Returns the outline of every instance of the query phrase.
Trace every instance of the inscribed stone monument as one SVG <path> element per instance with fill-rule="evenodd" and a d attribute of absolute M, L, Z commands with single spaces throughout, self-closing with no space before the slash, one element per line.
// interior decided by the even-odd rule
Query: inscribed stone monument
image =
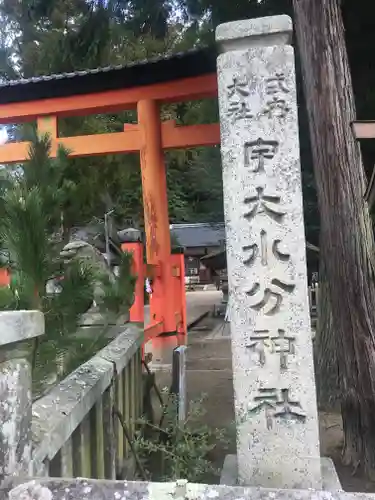
<path fill-rule="evenodd" d="M 239 482 L 246 485 L 281 488 L 321 488 L 320 455 L 311 333 L 307 287 L 305 244 L 298 131 L 294 52 L 289 43 L 293 31 L 290 17 L 280 16 L 224 24 L 217 28 L 216 39 L 222 52 L 218 59 L 218 77 L 226 232 L 228 276 L 231 299 L 231 322 L 237 438 L 237 449 Z"/>

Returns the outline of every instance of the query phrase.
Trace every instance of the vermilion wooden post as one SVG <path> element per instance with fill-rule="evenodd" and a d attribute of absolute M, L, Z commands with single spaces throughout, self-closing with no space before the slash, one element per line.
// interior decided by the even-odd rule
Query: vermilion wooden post
<path fill-rule="evenodd" d="M 128 252 L 133 254 L 133 271 L 137 278 L 135 286 L 135 293 L 134 302 L 129 312 L 130 317 L 129 318 L 131 322 L 137 322 L 144 323 L 144 275 L 143 252 L 143 242 L 132 242 L 130 243 L 124 243 L 121 245 L 121 249 Z"/>
<path fill-rule="evenodd" d="M 179 316 L 179 320 L 177 326 L 177 332 L 183 336 L 180 343 L 186 344 L 187 327 L 186 304 L 185 281 L 184 258 L 184 253 L 178 253 L 171 255 L 171 260 L 173 272 L 172 272 L 174 283 L 173 281 L 174 289 L 174 308 L 175 312 Z"/>
<path fill-rule="evenodd" d="M 160 266 L 160 272 L 154 277 L 152 285 L 153 291 L 150 301 L 150 323 L 163 321 L 164 332 L 174 332 L 176 328 L 173 294 L 173 288 L 171 266 L 171 249 L 167 193 L 166 172 L 164 162 L 159 104 L 152 100 L 143 100 L 138 103 L 138 121 L 141 138 L 140 160 L 141 166 L 143 197 L 146 234 L 146 247 L 147 263 Z"/>
<path fill-rule="evenodd" d="M 57 117 L 55 116 L 44 116 L 46 117 L 41 117 L 37 119 L 37 130 L 39 135 L 43 134 L 47 134 L 51 137 L 50 138 L 52 141 L 56 139 L 58 134 L 57 127 Z"/>
<path fill-rule="evenodd" d="M 10 277 L 10 273 L 7 268 L 3 267 L 5 268 L 0 268 L 0 286 L 9 286 L 10 284 L 11 279 Z"/>

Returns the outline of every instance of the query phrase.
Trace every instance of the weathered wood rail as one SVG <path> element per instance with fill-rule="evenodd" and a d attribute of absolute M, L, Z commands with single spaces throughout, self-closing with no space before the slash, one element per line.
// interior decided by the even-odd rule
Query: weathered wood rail
<path fill-rule="evenodd" d="M 132 467 L 129 447 L 119 420 L 113 411 L 118 411 L 123 415 L 125 424 L 132 438 L 134 437 L 135 421 L 140 417 L 142 409 L 142 380 L 141 347 L 143 340 L 143 329 L 134 325 L 124 325 L 122 333 L 106 347 L 91 359 L 76 370 L 47 394 L 32 405 L 32 462 L 33 476 L 68 477 L 82 477 L 102 479 L 112 479 Z"/>

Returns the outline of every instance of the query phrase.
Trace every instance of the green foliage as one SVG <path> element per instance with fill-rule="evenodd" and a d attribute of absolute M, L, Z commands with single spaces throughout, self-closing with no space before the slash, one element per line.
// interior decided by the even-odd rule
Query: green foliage
<path fill-rule="evenodd" d="M 53 161 L 48 157 L 50 146 L 48 138 L 36 139 L 30 151 L 30 161 L 19 176 L 1 195 L 1 205 L 3 210 L 0 226 L 2 244 L 9 254 L 11 266 L 12 280 L 11 287 L 1 289 L 0 300 L 2 309 L 36 309 L 45 312 L 46 334 L 35 346 L 33 359 L 35 371 L 34 378 L 38 385 L 50 377 L 51 373 L 56 373 L 58 363 L 61 358 L 63 349 L 67 349 L 68 345 L 67 336 L 75 333 L 77 317 L 84 312 L 83 302 L 92 301 L 94 280 L 92 271 L 79 263 L 74 263 L 65 271 L 60 294 L 49 296 L 46 288 L 49 281 L 62 276 L 64 263 L 60 255 L 62 243 L 56 236 L 58 217 L 58 201 L 61 191 L 59 184 L 59 176 L 63 175 L 61 161 L 67 154 L 60 150 L 57 160 Z"/>
<path fill-rule="evenodd" d="M 25 77 L 125 63 L 213 43 L 214 31 L 218 23 L 243 18 L 292 12 L 290 0 L 241 0 L 234 2 L 223 0 L 113 0 L 107 2 L 88 0 L 24 0 L 20 3 L 5 0 L 0 6 L 0 15 L 4 36 L 0 40 L 0 70 L 6 79 L 14 78 L 15 73 Z M 143 212 L 140 167 L 138 154 L 94 158 L 78 158 L 71 161 L 64 171 L 65 202 L 61 202 L 63 232 L 67 240 L 72 227 L 89 223 L 93 217 L 101 218 L 106 210 L 115 208 L 114 219 L 122 227 L 127 224 L 143 227 Z M 190 150 L 168 152 L 166 156 L 170 222 L 215 222 L 223 220 L 221 165 L 219 148 L 199 148 Z M 123 130 L 124 123 L 136 123 L 136 113 L 132 111 L 113 115 L 68 118 L 59 121 L 59 132 L 61 136 L 110 132 Z M 317 244 L 319 223 L 306 120 L 302 105 L 300 116 L 303 123 L 301 138 L 304 179 L 305 211 L 308 240 Z M 162 119 L 175 119 L 178 124 L 204 123 L 218 121 L 217 104 L 214 100 L 165 106 L 162 110 Z M 23 129 L 16 132 L 23 138 L 25 133 Z"/>
<path fill-rule="evenodd" d="M 103 275 L 101 279 L 103 294 L 101 301 L 100 307 L 103 312 L 111 312 L 120 315 L 129 310 L 134 300 L 134 291 L 136 280 L 136 276 L 132 274 L 132 253 L 128 252 L 123 252 L 120 258 L 120 262 L 118 267 L 119 271 L 116 281 L 112 283 L 108 275 Z"/>
<path fill-rule="evenodd" d="M 58 292 L 45 297 L 46 323 L 53 332 L 59 332 L 62 336 L 66 332 L 72 333 L 76 331 L 78 321 L 81 315 L 86 312 L 92 303 L 94 290 L 94 285 L 97 279 L 97 275 L 94 270 L 93 265 L 86 261 L 73 259 L 67 264 L 59 262 L 63 269 L 63 274 L 58 286 L 59 290 Z"/>
<path fill-rule="evenodd" d="M 13 290 L 9 287 L 0 287 L 0 310 L 4 311 L 5 310 L 14 310 L 18 308 L 18 303 L 17 298 Z"/>
<path fill-rule="evenodd" d="M 201 423 L 206 412 L 203 407 L 203 398 L 197 401 L 190 402 L 186 421 L 184 425 L 177 423 L 178 399 L 174 396 L 169 394 L 165 417 L 166 425 L 162 428 L 147 422 L 140 422 L 144 426 L 149 427 L 153 432 L 147 438 L 145 433 L 139 432 L 136 441 L 136 450 L 143 459 L 144 465 L 148 470 L 152 481 L 173 481 L 179 479 L 185 479 L 191 482 L 203 482 L 208 475 L 217 475 L 219 471 L 214 467 L 211 454 L 216 446 L 227 444 L 226 432 L 222 429 L 214 429 Z"/>
<path fill-rule="evenodd" d="M 183 0 L 182 2 L 188 14 L 196 18 L 206 18 L 214 29 L 220 23 L 242 19 L 252 18 L 272 15 L 287 14 L 292 15 L 292 6 L 290 0 L 237 0 L 234 2 L 229 2 L 226 0 Z"/>
<path fill-rule="evenodd" d="M 10 44 L 3 43 L 4 59 L 2 69 L 6 79 L 13 78 L 17 72 L 23 77 L 77 70 L 124 63 L 147 58 L 161 54 L 185 50 L 200 43 L 201 30 L 200 23 L 186 23 L 185 8 L 180 2 L 166 0 L 160 1 L 138 0 L 134 1 L 98 2 L 79 0 L 60 0 L 52 2 L 48 0 L 23 0 L 21 5 L 5 0 L 0 6 L 0 22 L 14 43 Z M 101 217 L 108 208 L 115 208 L 115 221 L 122 226 L 126 220 L 139 227 L 143 227 L 143 211 L 139 155 L 110 155 L 99 158 L 79 158 L 71 160 L 65 169 L 63 179 L 65 198 L 60 204 L 64 233 L 67 238 L 72 227 L 89 223 L 93 217 Z M 167 157 L 169 208 L 171 222 L 222 220 L 222 203 L 220 158 L 213 148 L 206 150 L 202 149 L 195 151 L 172 151 Z M 117 115 L 94 116 L 59 120 L 59 135 L 64 136 L 122 131 L 125 123 L 136 123 L 135 112 L 125 112 Z M 216 109 L 208 110 L 205 103 L 188 103 L 177 106 L 169 106 L 168 117 L 176 119 L 179 123 L 202 123 L 207 116 L 213 121 L 216 117 Z M 11 131 L 20 138 L 25 138 L 29 132 L 24 127 Z"/>
<path fill-rule="evenodd" d="M 53 249 L 47 238 L 47 228 L 50 217 L 43 210 L 43 204 L 41 200 L 41 191 L 37 188 L 25 189 L 25 185 L 19 185 L 8 191 L 4 197 L 4 214 L 1 222 L 2 228 L 2 240 L 10 255 L 11 261 L 16 263 L 17 267 L 19 291 L 19 301 L 31 308 L 40 309 L 45 284 L 51 274 L 53 265 L 52 256 Z"/>
<path fill-rule="evenodd" d="M 77 337 L 77 326 L 81 316 L 89 309 L 93 301 L 95 288 L 100 280 L 105 280 L 94 267 L 94 263 L 84 259 L 74 258 L 66 262 L 60 252 L 64 246 L 61 228 L 61 215 L 71 193 L 66 188 L 64 175 L 69 162 L 66 151 L 60 149 L 55 160 L 49 158 L 50 142 L 47 137 L 39 138 L 35 137 L 30 150 L 30 161 L 24 166 L 19 168 L 19 176 L 9 183 L 1 194 L 2 217 L 0 221 L 0 232 L 2 245 L 8 252 L 10 259 L 12 282 L 10 287 L 0 289 L 0 309 L 5 310 L 34 309 L 41 310 L 45 316 L 46 334 L 37 341 L 34 347 L 33 362 L 34 393 L 39 394 L 50 383 L 61 377 L 97 352 L 106 343 L 104 330 L 87 338 Z M 124 255 L 120 270 L 120 278 L 112 282 L 106 281 L 104 286 L 105 291 L 104 304 L 106 312 L 117 313 L 127 311 L 131 303 L 134 290 L 134 278 L 131 274 L 129 255 Z M 57 290 L 48 292 L 48 286 L 54 283 Z"/>

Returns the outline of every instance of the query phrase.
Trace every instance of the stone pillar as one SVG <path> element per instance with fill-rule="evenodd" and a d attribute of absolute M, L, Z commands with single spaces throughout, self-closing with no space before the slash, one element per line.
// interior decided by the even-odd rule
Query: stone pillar
<path fill-rule="evenodd" d="M 31 467 L 31 420 L 32 416 L 31 367 L 27 358 L 30 353 L 30 343 L 34 338 L 44 334 L 44 315 L 38 311 L 11 311 L 9 312 L 0 312 L 0 485 L 10 476 L 30 476 L 32 472 Z"/>
<path fill-rule="evenodd" d="M 239 482 L 246 485 L 279 488 L 321 488 L 319 439 L 307 281 L 295 76 L 294 51 L 291 46 L 292 22 L 287 15 L 222 24 L 217 28 L 216 38 L 221 54 L 218 58 L 218 78 L 227 258 L 231 308 L 232 353 L 233 358 Z"/>

